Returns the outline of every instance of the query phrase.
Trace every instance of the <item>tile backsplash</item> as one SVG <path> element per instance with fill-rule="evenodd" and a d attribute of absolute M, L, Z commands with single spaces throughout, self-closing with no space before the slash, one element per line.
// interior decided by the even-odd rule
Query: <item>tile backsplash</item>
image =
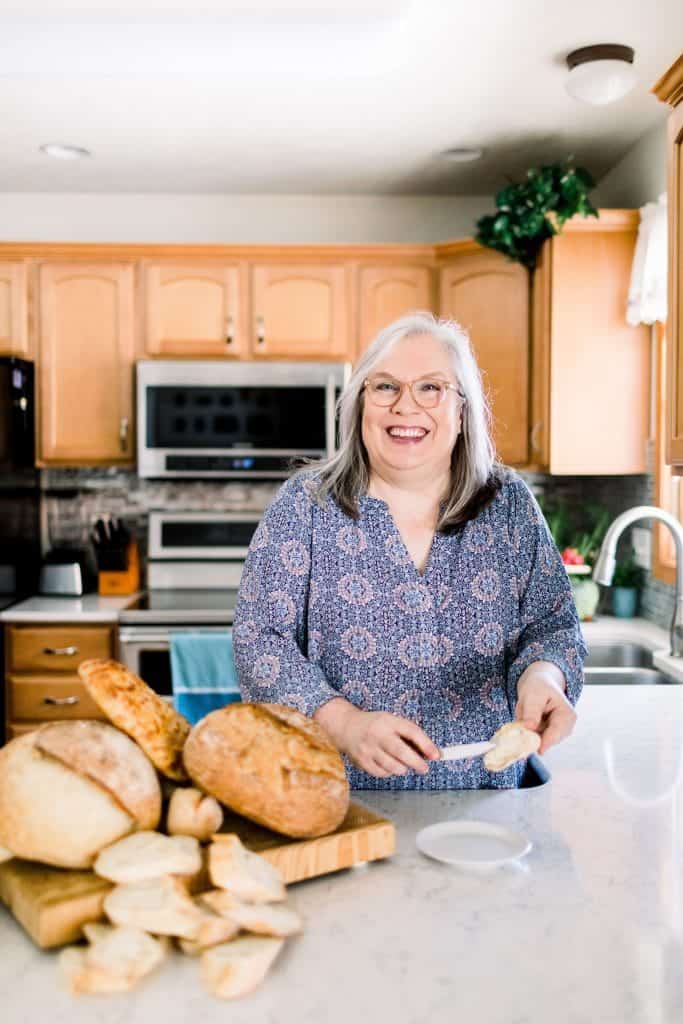
<path fill-rule="evenodd" d="M 266 507 L 279 487 L 278 483 L 247 483 L 224 481 L 156 481 L 138 478 L 133 471 L 104 468 L 55 469 L 41 470 L 41 484 L 44 495 L 44 543 L 50 546 L 77 546 L 87 544 L 91 525 L 100 514 L 109 513 L 122 518 L 138 538 L 144 563 L 147 534 L 147 514 L 152 509 L 193 509 L 261 511 Z M 581 508 L 592 503 L 604 504 L 612 518 L 629 507 L 653 502 L 653 479 L 651 475 L 558 477 L 537 473 L 521 473 L 537 496 L 563 500 L 575 511 L 579 520 Z M 649 573 L 641 597 L 640 614 L 668 629 L 673 607 L 673 588 L 653 579 Z M 610 612 L 609 590 L 604 591 L 599 610 Z"/>

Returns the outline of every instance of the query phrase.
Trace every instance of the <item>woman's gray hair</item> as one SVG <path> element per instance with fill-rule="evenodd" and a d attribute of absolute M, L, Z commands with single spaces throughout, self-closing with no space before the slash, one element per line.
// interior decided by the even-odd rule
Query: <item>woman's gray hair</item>
<path fill-rule="evenodd" d="M 321 502 L 330 494 L 343 510 L 354 519 L 358 517 L 357 499 L 366 493 L 370 476 L 368 456 L 361 433 L 365 380 L 379 362 L 396 343 L 407 337 L 426 335 L 441 343 L 448 352 L 464 402 L 462 406 L 462 427 L 452 453 L 452 486 L 436 529 L 443 530 L 460 523 L 468 517 L 465 510 L 472 505 L 495 473 L 495 452 L 490 431 L 490 414 L 483 390 L 480 372 L 472 352 L 468 335 L 454 320 L 436 318 L 432 313 L 417 312 L 398 319 L 379 332 L 358 362 L 337 403 L 339 422 L 339 448 L 332 457 L 314 464 L 313 491 Z M 301 471 L 310 472 L 311 463 Z"/>

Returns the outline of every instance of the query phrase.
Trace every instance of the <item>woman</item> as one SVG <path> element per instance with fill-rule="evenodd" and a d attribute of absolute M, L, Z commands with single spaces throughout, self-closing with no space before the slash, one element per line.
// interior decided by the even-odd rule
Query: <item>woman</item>
<path fill-rule="evenodd" d="M 397 321 L 380 333 L 360 360 L 340 400 L 340 448 L 334 457 L 287 480 L 267 511 L 252 540 L 239 593 L 232 637 L 243 699 L 291 704 L 321 723 L 346 758 L 352 788 L 397 789 L 515 787 L 525 767 L 520 762 L 500 773 L 487 773 L 482 760 L 439 761 L 439 747 L 487 739 L 514 716 L 541 734 L 541 753 L 572 732 L 586 653 L 565 570 L 536 502 L 520 477 L 495 462 L 480 377 L 466 334 L 455 324 L 417 313 Z"/>

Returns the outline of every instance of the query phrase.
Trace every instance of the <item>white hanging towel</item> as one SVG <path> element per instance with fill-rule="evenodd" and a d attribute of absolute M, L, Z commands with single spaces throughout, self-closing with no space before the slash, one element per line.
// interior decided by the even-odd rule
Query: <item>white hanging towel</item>
<path fill-rule="evenodd" d="M 626 319 L 629 324 L 652 324 L 656 321 L 665 322 L 667 315 L 667 273 L 668 263 L 667 196 L 664 192 L 656 202 L 648 203 L 640 209 L 640 222 L 631 275 L 627 306 Z"/>

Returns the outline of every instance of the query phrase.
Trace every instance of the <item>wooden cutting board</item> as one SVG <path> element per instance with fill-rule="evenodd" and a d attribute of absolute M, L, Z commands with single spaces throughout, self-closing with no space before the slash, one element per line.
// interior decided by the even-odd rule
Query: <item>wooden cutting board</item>
<path fill-rule="evenodd" d="M 92 872 L 60 869 L 20 860 L 12 860 L 0 865 L 0 899 L 40 948 L 49 948 L 77 941 L 81 936 L 82 924 L 102 918 L 104 899 L 113 885 Z M 351 803 L 345 819 L 335 833 L 315 839 L 294 840 L 257 825 L 238 815 L 227 812 L 221 833 L 237 833 L 248 848 L 257 852 L 279 868 L 285 881 L 289 884 L 392 855 L 395 850 L 395 828 L 391 822 L 358 804 Z"/>

